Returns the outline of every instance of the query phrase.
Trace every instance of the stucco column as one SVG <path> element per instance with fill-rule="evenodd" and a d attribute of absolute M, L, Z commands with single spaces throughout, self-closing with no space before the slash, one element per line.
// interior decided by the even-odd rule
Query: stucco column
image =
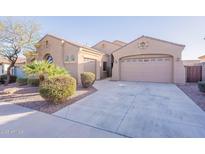
<path fill-rule="evenodd" d="M 173 61 L 174 65 L 173 64 L 174 68 L 173 67 L 174 73 L 173 71 L 174 75 L 174 81 L 172 82 L 177 83 L 184 84 L 185 82 L 185 68 L 181 59 L 177 59 L 176 57 L 173 57 Z"/>
<path fill-rule="evenodd" d="M 96 70 L 96 79 L 99 80 L 100 80 L 100 71 L 102 66 L 100 65 L 102 65 L 101 62 L 102 61 L 96 60 L 96 64 L 97 62 L 96 67 L 97 67 Z"/>
<path fill-rule="evenodd" d="M 119 80 L 120 75 L 119 72 L 120 74 L 119 69 L 119 59 L 115 59 L 114 57 L 114 60 L 112 72 L 112 80 Z"/>

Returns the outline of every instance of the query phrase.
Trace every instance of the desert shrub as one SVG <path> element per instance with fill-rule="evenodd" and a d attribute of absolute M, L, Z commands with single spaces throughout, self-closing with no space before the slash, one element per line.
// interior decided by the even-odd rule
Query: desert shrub
<path fill-rule="evenodd" d="M 27 83 L 28 85 L 37 87 L 38 85 L 39 87 L 40 82 L 41 81 L 37 78 L 28 78 Z"/>
<path fill-rule="evenodd" d="M 198 83 L 198 87 L 201 92 L 205 92 L 205 81 L 199 81 Z"/>
<path fill-rule="evenodd" d="M 0 77 L 0 81 L 3 85 L 5 83 L 7 79 L 7 75 L 5 74 L 3 75 L 1 75 Z M 16 76 L 12 75 L 11 74 L 9 83 L 15 83 L 17 78 Z"/>
<path fill-rule="evenodd" d="M 95 74 L 91 72 L 83 72 L 85 73 L 81 73 L 81 82 L 83 87 L 86 88 L 87 88 L 93 85 L 95 81 Z"/>
<path fill-rule="evenodd" d="M 16 81 L 19 86 L 27 85 L 27 80 L 29 79 L 25 78 L 17 78 L 17 80 Z"/>
<path fill-rule="evenodd" d="M 76 89 L 76 80 L 72 77 L 68 75 L 62 75 L 60 76 L 53 76 L 45 80 L 40 86 L 40 87 L 39 91 L 41 96 L 48 101 L 52 103 L 57 104 L 62 103 L 66 101 L 68 97 L 72 96 L 75 93 Z"/>
<path fill-rule="evenodd" d="M 30 77 L 36 77 L 40 79 L 40 81 L 42 81 L 46 78 L 51 76 L 62 75 L 67 75 L 68 73 L 68 71 L 66 69 L 59 67 L 54 64 L 51 64 L 45 61 L 34 61 L 33 63 L 27 64 L 24 66 L 24 70 L 27 76 Z"/>

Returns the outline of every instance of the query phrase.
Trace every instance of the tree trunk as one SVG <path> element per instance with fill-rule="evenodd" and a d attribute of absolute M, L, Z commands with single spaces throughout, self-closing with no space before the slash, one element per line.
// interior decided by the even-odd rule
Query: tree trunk
<path fill-rule="evenodd" d="M 15 65 L 15 61 L 12 61 L 7 70 L 7 79 L 5 83 L 5 87 L 6 86 L 9 84 L 11 73 L 10 74 L 11 68 Z"/>

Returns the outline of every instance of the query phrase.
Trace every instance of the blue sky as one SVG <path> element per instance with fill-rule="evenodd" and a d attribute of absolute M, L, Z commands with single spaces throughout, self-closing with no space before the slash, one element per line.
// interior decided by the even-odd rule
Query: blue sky
<path fill-rule="evenodd" d="M 37 21 L 41 26 L 41 31 L 42 35 L 48 33 L 70 40 L 81 43 L 86 44 L 91 46 L 100 41 L 105 40 L 112 41 L 117 39 L 122 41 L 129 42 L 143 35 L 154 37 L 165 40 L 186 45 L 182 55 L 182 59 L 196 59 L 200 56 L 205 54 L 205 17 L 22 17 L 27 18 Z"/>

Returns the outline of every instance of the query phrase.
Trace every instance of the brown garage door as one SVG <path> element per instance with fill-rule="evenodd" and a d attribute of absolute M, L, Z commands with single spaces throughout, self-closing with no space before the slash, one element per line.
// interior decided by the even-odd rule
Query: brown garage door
<path fill-rule="evenodd" d="M 139 81 L 158 82 L 168 82 L 168 83 L 172 82 L 172 75 L 173 77 L 172 68 L 172 57 L 163 56 L 157 57 L 153 57 L 149 56 L 151 57 L 141 58 L 132 58 L 122 59 L 120 62 L 120 74 L 121 80 L 132 81 Z"/>
<path fill-rule="evenodd" d="M 92 73 L 96 74 L 96 60 L 87 58 L 84 58 L 84 72 L 92 72 Z"/>

